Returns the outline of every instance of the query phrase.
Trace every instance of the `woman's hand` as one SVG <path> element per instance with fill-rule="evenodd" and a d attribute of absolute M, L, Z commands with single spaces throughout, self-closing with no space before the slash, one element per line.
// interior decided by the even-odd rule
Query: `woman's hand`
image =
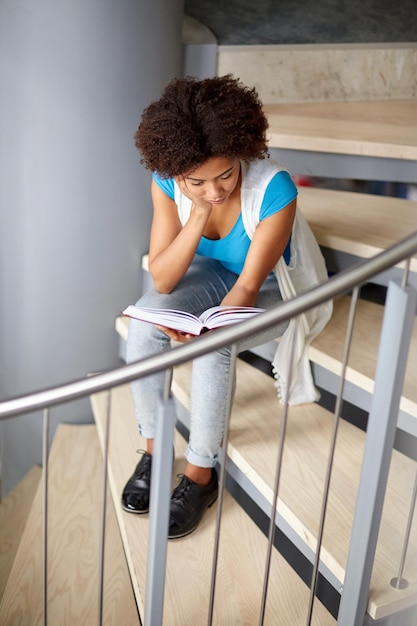
<path fill-rule="evenodd" d="M 194 194 L 192 190 L 187 184 L 187 182 L 183 176 L 179 176 L 174 178 L 181 191 L 184 195 L 190 199 L 194 207 L 210 213 L 212 209 L 212 204 L 211 204 L 197 195 Z"/>
<path fill-rule="evenodd" d="M 162 331 L 172 340 L 182 343 L 186 343 L 192 339 L 193 339 L 197 336 L 191 334 L 178 331 L 174 329 L 158 325 L 155 327 Z"/>

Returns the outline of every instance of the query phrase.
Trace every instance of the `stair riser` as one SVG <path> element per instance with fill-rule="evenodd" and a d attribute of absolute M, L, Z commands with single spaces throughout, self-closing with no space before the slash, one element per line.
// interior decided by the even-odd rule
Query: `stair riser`
<path fill-rule="evenodd" d="M 245 83 L 256 87 L 263 103 L 280 103 L 313 102 L 401 98 L 414 98 L 417 93 L 417 43 L 408 44 L 361 44 L 298 45 L 232 46 L 218 46 L 218 75 L 233 73 Z"/>

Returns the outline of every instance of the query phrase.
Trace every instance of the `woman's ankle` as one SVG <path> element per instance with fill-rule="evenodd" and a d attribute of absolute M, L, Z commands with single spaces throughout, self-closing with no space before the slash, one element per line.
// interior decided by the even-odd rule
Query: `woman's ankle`
<path fill-rule="evenodd" d="M 199 485 L 207 485 L 210 483 L 212 475 L 212 468 L 201 467 L 188 463 L 185 470 L 184 474 L 194 482 Z"/>
<path fill-rule="evenodd" d="M 153 448 L 154 440 L 152 439 L 147 439 L 146 442 L 146 450 L 148 454 L 153 455 Z"/>

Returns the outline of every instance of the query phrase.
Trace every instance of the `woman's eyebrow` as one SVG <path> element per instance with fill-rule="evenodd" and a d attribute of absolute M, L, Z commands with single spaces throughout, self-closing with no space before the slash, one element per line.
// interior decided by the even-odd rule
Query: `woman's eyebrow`
<path fill-rule="evenodd" d="M 233 166 L 229 168 L 222 173 L 215 177 L 216 178 L 218 178 L 223 176 L 230 172 L 234 169 L 234 166 Z M 201 179 L 195 178 L 191 176 L 185 176 L 185 178 L 198 182 L 204 182 L 204 179 Z"/>

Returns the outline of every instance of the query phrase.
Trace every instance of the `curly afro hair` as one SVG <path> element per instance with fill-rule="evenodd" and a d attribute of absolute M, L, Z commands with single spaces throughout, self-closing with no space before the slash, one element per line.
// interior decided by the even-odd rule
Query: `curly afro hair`
<path fill-rule="evenodd" d="M 164 90 L 160 99 L 152 103 L 144 110 L 139 127 L 134 137 L 136 146 L 141 154 L 141 162 L 148 169 L 158 173 L 161 177 L 168 178 L 188 173 L 212 157 L 238 158 L 248 162 L 255 159 L 262 159 L 268 156 L 266 133 L 268 123 L 256 90 L 245 86 L 237 79 L 229 75 L 200 80 L 190 77 L 173 79 Z"/>

